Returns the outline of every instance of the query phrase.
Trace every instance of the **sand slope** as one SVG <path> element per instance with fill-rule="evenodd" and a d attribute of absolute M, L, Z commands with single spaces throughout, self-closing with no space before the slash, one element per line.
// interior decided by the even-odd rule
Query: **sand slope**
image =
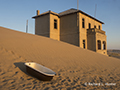
<path fill-rule="evenodd" d="M 52 39 L 40 36 L 29 34 L 24 33 L 12 30 L 6 28 L 0 27 L 0 89 L 3 90 L 16 89 L 20 90 L 24 89 L 33 90 L 41 90 L 45 89 L 46 90 L 51 89 L 49 90 L 56 89 L 69 89 L 67 90 L 74 89 L 79 89 L 77 90 L 84 89 L 116 89 L 120 90 L 120 60 L 97 53 L 96 53 L 92 51 L 86 50 L 76 46 L 65 43 L 60 41 L 52 40 Z M 57 75 L 50 81 L 44 82 L 46 81 L 41 81 L 33 77 L 28 74 L 27 73 L 25 69 L 24 62 L 28 62 L 29 61 L 33 61 L 43 65 L 51 69 L 57 73 Z M 103 83 L 103 85 L 98 86 L 100 85 L 95 86 L 85 85 L 85 82 L 90 83 L 88 82 L 97 83 Z M 116 85 L 110 86 L 106 86 L 104 83 L 116 83 Z"/>

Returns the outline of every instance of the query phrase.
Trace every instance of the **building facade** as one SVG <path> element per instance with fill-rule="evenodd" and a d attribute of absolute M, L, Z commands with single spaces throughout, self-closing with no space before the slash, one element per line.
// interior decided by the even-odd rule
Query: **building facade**
<path fill-rule="evenodd" d="M 107 55 L 107 49 L 106 36 L 105 31 L 102 30 L 102 24 L 104 24 L 104 23 L 89 15 L 80 10 L 74 9 L 70 9 L 65 11 L 64 11 L 60 13 L 57 13 L 50 11 L 40 14 L 38 9 L 37 11 L 37 15 L 33 17 L 31 17 L 35 19 L 35 34 L 51 38 L 59 41 L 63 41 L 80 47 L 82 48 L 91 50 L 102 54 Z"/>

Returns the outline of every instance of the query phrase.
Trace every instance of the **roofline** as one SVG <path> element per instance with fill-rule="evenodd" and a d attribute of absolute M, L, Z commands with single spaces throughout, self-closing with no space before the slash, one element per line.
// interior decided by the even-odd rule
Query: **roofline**
<path fill-rule="evenodd" d="M 91 16 L 86 13 L 82 12 L 84 11 L 79 10 L 76 12 L 79 12 L 95 20 L 103 24 L 105 23 L 103 22 L 102 22 L 99 20 Z"/>
<path fill-rule="evenodd" d="M 36 16 L 35 16 L 31 18 L 36 18 L 44 15 L 51 14 L 58 16 L 59 18 L 63 16 L 65 16 L 71 14 L 78 13 L 79 12 L 95 20 L 103 24 L 105 23 L 103 22 L 102 22 L 99 20 L 91 16 L 84 12 L 80 10 L 78 10 L 75 12 L 69 13 L 64 15 L 60 15 L 56 13 L 49 10 L 49 11 Z"/>
<path fill-rule="evenodd" d="M 31 18 L 36 18 L 44 15 L 51 14 L 55 15 L 59 17 L 59 14 L 53 12 L 49 10 L 49 11 L 36 16 L 35 16 Z"/>
<path fill-rule="evenodd" d="M 84 12 L 80 10 L 75 11 L 77 12 L 67 13 L 69 14 L 60 15 L 60 17 L 65 16 L 71 14 L 78 13 L 79 12 L 95 20 L 103 24 L 105 23 L 91 16 Z"/>

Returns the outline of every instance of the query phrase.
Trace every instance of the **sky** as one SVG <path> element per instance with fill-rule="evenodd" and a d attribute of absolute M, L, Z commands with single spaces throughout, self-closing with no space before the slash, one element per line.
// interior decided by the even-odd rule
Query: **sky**
<path fill-rule="evenodd" d="M 36 10 L 40 10 L 40 13 L 43 13 L 49 10 L 50 10 L 57 13 L 67 10 L 71 8 L 73 8 L 77 9 L 77 0 L 0 0 L 0 26 L 1 26 L 19 31 L 24 32 L 26 32 L 26 22 L 28 19 L 28 33 L 34 34 L 35 32 L 35 21 L 32 17 L 36 15 Z M 97 5 L 96 12 L 96 18 L 101 21 L 105 23 L 104 25 L 103 23 L 103 30 L 106 31 L 107 39 L 107 48 L 110 49 L 120 49 L 120 27 L 119 29 L 120 23 L 120 0 L 79 0 L 79 10 L 81 10 L 86 13 L 94 17 L 95 11 L 95 5 Z"/>

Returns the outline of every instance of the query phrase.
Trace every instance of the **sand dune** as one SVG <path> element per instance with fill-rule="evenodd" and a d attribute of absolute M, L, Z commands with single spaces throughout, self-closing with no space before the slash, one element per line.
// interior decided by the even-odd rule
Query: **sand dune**
<path fill-rule="evenodd" d="M 60 41 L 52 40 L 52 39 L 40 36 L 29 34 L 24 33 L 12 30 L 6 28 L 0 27 L 0 90 L 18 89 L 19 90 L 45 90 L 60 89 L 67 90 L 65 89 L 71 90 L 76 89 L 80 90 L 93 89 L 97 90 L 106 89 L 120 89 L 120 60 L 115 58 L 110 57 L 91 51 L 83 49 L 79 47 L 65 43 Z M 31 76 L 26 72 L 25 68 L 24 63 L 29 61 L 33 61 L 45 66 L 51 69 L 57 73 L 57 75 L 50 81 L 41 81 L 36 78 Z M 105 85 L 105 83 L 116 83 L 116 85 Z M 97 84 L 99 85 L 89 85 L 90 81 L 91 83 L 92 84 Z"/>

